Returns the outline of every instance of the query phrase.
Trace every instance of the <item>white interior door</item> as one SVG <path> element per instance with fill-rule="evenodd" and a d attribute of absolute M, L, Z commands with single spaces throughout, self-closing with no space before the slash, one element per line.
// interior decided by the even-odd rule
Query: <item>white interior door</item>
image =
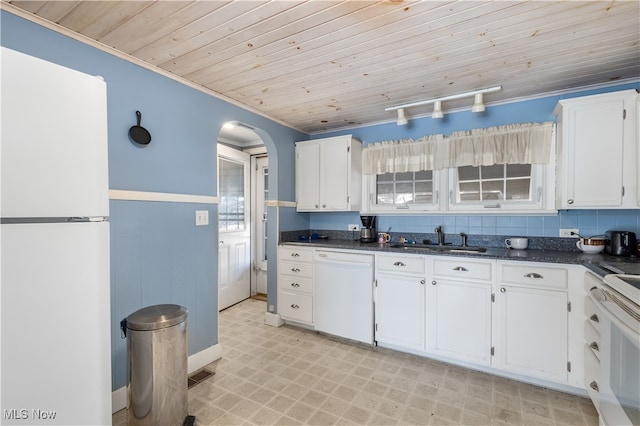
<path fill-rule="evenodd" d="M 221 200 L 219 207 L 218 221 L 219 225 L 219 252 L 218 261 L 219 311 L 250 297 L 251 287 L 250 279 L 251 261 L 250 226 L 250 156 L 240 151 L 218 144 L 218 193 Z"/>
<path fill-rule="evenodd" d="M 268 235 L 267 234 L 267 210 L 264 202 L 268 199 L 268 180 L 269 176 L 268 165 L 268 157 L 265 156 L 261 157 L 252 157 L 252 170 L 253 174 L 252 181 L 252 193 L 253 203 L 252 207 L 253 223 L 253 240 L 254 251 L 252 275 L 252 292 L 255 293 L 267 294 L 267 254 L 266 247 Z"/>

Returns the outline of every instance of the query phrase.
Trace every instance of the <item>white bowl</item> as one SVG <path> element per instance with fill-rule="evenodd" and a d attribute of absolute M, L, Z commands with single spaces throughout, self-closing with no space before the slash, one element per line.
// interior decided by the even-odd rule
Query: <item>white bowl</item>
<path fill-rule="evenodd" d="M 596 246 L 588 245 L 580 245 L 582 246 L 578 248 L 584 253 L 589 254 L 595 254 L 599 253 L 603 251 L 605 247 L 604 245 L 594 245 Z"/>

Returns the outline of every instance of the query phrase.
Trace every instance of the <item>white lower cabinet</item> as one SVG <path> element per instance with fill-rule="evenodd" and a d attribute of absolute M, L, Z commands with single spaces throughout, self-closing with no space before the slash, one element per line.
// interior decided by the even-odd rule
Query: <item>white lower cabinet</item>
<path fill-rule="evenodd" d="M 376 259 L 375 314 L 375 340 L 379 343 L 390 345 L 399 348 L 405 348 L 412 351 L 425 351 L 425 285 L 426 281 L 425 272 L 425 258 L 421 256 L 409 256 L 379 255 Z"/>
<path fill-rule="evenodd" d="M 290 246 L 281 246 L 278 251 L 278 312 L 283 319 L 303 323 L 309 325 L 313 325 L 313 249 Z"/>
<path fill-rule="evenodd" d="M 550 380 L 566 384 L 568 375 L 568 313 L 567 270 L 563 268 L 549 267 L 527 264 L 504 264 L 500 265 L 501 276 L 495 295 L 495 302 L 493 322 L 494 344 L 494 367 L 526 376 Z"/>
<path fill-rule="evenodd" d="M 426 313 L 427 335 L 427 351 L 443 356 L 487 366 L 491 364 L 491 298 L 493 269 L 494 261 L 479 262 L 452 258 L 433 258 L 433 271 L 432 278 L 427 284 L 427 308 Z"/>

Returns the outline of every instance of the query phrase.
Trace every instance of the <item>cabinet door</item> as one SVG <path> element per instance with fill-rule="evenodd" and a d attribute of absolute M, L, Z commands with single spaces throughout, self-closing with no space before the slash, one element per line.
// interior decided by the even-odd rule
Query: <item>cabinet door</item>
<path fill-rule="evenodd" d="M 348 147 L 349 149 L 348 141 L 344 138 L 323 140 L 320 146 L 320 180 L 319 184 L 320 188 L 320 206 L 322 210 L 347 210 L 349 206 L 348 202 L 350 182 L 350 165 Z"/>
<path fill-rule="evenodd" d="M 378 275 L 377 279 L 375 303 L 375 318 L 376 322 L 375 339 L 381 343 L 387 343 L 399 347 L 423 351 L 425 339 L 425 278 L 414 276 Z"/>
<path fill-rule="evenodd" d="M 302 211 L 317 210 L 320 208 L 319 193 L 320 171 L 319 167 L 320 163 L 320 145 L 317 143 L 301 143 L 296 145 L 296 159 L 295 163 L 296 179 L 295 185 L 296 191 L 297 210 Z"/>
<path fill-rule="evenodd" d="M 427 286 L 427 350 L 445 356 L 489 366 L 491 359 L 491 283 L 459 282 L 440 279 L 436 279 Z"/>
<path fill-rule="evenodd" d="M 507 286 L 502 285 L 496 295 L 496 313 L 494 321 L 495 347 L 495 357 L 496 367 L 530 376 L 553 380 L 557 382 L 566 383 L 567 377 L 568 324 L 567 297 L 566 292 Z"/>
<path fill-rule="evenodd" d="M 561 201 L 564 208 L 605 207 L 616 207 L 622 205 L 624 124 L 624 99 L 612 99 L 599 101 L 593 100 L 582 105 L 572 105 L 568 107 L 565 126 L 566 144 L 566 193 Z"/>

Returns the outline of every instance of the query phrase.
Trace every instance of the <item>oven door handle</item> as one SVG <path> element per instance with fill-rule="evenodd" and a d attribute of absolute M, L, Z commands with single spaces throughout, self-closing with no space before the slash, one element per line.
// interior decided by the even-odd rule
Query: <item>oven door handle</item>
<path fill-rule="evenodd" d="M 640 328 L 640 322 L 631 315 L 618 306 L 616 302 L 607 296 L 605 292 L 601 289 L 596 287 L 596 288 L 590 290 L 589 295 L 596 307 L 600 312 L 600 314 L 606 316 L 606 321 L 608 321 L 617 328 L 638 347 L 640 347 L 640 335 L 638 331 Z M 607 305 L 611 305 L 617 307 L 620 315 L 624 315 L 629 317 L 631 322 L 635 323 L 635 329 L 631 327 L 617 317 L 615 313 L 611 311 Z"/>

